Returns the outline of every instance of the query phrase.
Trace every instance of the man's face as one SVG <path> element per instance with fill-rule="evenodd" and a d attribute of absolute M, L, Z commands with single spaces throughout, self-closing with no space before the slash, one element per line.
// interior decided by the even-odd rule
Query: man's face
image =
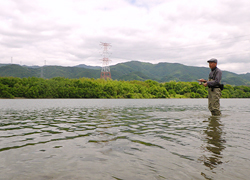
<path fill-rule="evenodd" d="M 210 69 L 214 69 L 217 65 L 217 63 L 213 62 L 209 62 L 209 65 Z"/>

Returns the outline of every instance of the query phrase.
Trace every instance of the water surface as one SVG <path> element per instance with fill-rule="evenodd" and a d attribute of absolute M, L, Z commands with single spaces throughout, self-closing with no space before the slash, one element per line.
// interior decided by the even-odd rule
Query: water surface
<path fill-rule="evenodd" d="M 207 99 L 143 99 L 139 100 L 131 99 L 0 99 L 0 164 L 1 180 L 9 179 L 44 180 L 54 179 L 58 180 L 79 179 L 125 180 L 180 179 L 247 179 L 250 175 L 249 169 L 250 163 L 250 123 L 249 119 L 250 111 L 250 99 L 221 99 L 222 117 L 212 117 L 207 109 Z"/>

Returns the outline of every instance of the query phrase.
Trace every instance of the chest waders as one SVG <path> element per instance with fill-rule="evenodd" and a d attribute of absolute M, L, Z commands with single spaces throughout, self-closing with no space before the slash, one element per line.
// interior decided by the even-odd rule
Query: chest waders
<path fill-rule="evenodd" d="M 221 89 L 222 88 L 223 90 L 223 87 L 219 87 L 219 86 L 217 87 L 209 87 L 208 90 L 208 107 L 212 115 L 217 116 L 221 115 L 220 106 Z M 209 79 L 209 81 L 214 81 L 211 79 Z"/>

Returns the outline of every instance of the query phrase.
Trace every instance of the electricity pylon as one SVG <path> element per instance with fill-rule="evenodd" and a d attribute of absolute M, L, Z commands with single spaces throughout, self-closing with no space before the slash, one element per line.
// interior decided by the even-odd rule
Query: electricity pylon
<path fill-rule="evenodd" d="M 108 52 L 108 48 L 112 47 L 111 46 L 111 44 L 109 43 L 102 43 L 102 41 L 100 45 L 103 46 L 103 50 L 102 55 L 103 55 L 102 62 L 102 66 L 100 78 L 106 79 L 110 78 L 108 79 L 111 79 L 111 74 L 110 70 L 109 63 L 111 60 L 109 58 L 110 53 Z"/>

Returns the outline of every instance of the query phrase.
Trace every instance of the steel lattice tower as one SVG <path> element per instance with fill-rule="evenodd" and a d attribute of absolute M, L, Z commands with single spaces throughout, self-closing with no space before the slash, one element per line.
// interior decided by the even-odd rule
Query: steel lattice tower
<path fill-rule="evenodd" d="M 109 58 L 110 53 L 108 52 L 108 48 L 112 47 L 111 46 L 111 44 L 109 43 L 102 43 L 102 41 L 100 45 L 103 46 L 103 50 L 102 55 L 103 55 L 102 62 L 102 66 L 100 78 L 106 79 L 110 78 L 108 79 L 111 79 L 111 74 L 110 70 L 109 63 L 111 60 Z"/>

